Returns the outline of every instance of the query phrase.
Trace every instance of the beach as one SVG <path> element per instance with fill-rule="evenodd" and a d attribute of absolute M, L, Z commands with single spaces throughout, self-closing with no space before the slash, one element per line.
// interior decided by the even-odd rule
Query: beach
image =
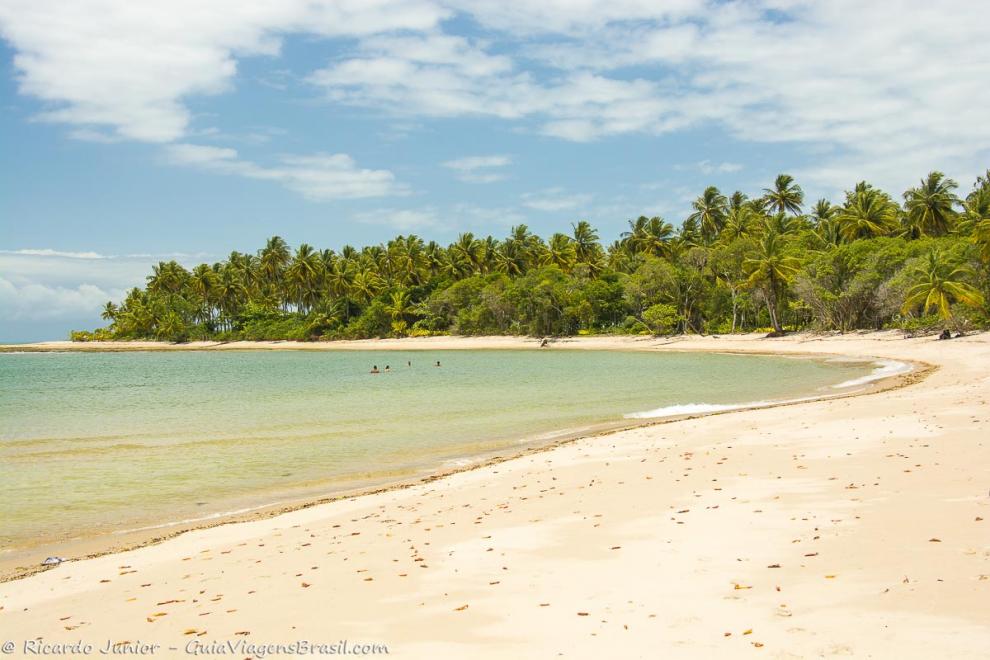
<path fill-rule="evenodd" d="M 990 646 L 990 446 L 990 334 L 943 341 L 891 332 L 829 336 L 799 335 L 770 340 L 760 336 L 651 338 L 593 337 L 558 340 L 545 350 L 597 349 L 730 352 L 875 358 L 918 363 L 920 371 L 890 387 L 853 396 L 699 416 L 583 438 L 402 488 L 307 507 L 274 516 L 195 530 L 154 545 L 60 565 L 43 573 L 0 584 L 0 620 L 14 656 L 31 654 L 24 641 L 40 637 L 49 643 L 134 646 L 157 643 L 160 658 L 202 654 L 214 644 L 266 645 L 291 643 L 384 645 L 394 657 L 714 657 L 981 657 Z M 489 349 L 539 346 L 532 338 L 434 338 L 325 343 L 253 342 L 165 345 L 148 342 L 19 345 L 13 350 L 154 350 Z"/>

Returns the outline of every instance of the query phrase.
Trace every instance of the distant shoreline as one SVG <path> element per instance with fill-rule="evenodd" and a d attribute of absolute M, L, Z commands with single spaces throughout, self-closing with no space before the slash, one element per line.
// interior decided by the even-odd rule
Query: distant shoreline
<path fill-rule="evenodd" d="M 496 335 L 476 336 L 442 335 L 443 336 L 320 341 L 265 340 L 253 341 L 198 341 L 175 343 L 148 340 L 75 342 L 66 340 L 35 342 L 19 344 L 0 344 L 0 352 L 114 352 L 137 351 L 216 351 L 257 350 L 315 351 L 350 350 L 467 350 L 490 349 L 540 349 L 542 338 L 516 335 Z M 765 341 L 768 353 L 773 353 L 775 345 L 843 338 L 866 338 L 880 334 L 889 335 L 894 331 L 819 334 L 805 331 L 774 338 L 767 337 L 765 333 L 754 333 L 719 335 L 684 335 L 662 336 L 628 335 L 587 335 L 550 338 L 550 344 L 542 350 L 564 349 L 609 350 L 650 350 L 660 347 L 695 341 Z"/>

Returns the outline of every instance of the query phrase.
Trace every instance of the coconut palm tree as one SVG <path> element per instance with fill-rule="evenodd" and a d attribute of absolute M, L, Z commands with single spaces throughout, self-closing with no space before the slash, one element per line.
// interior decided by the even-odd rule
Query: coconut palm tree
<path fill-rule="evenodd" d="M 795 257 L 787 254 L 785 244 L 781 234 L 768 230 L 762 237 L 755 252 L 743 261 L 743 267 L 747 277 L 747 283 L 750 288 L 763 287 L 768 311 L 775 335 L 784 333 L 780 319 L 779 307 L 783 292 L 799 269 L 799 260 Z"/>
<path fill-rule="evenodd" d="M 283 292 L 283 297 L 292 298 L 300 312 L 305 313 L 319 301 L 323 274 L 323 260 L 320 254 L 309 244 L 303 243 L 298 248 L 285 272 L 285 281 L 289 290 Z"/>
<path fill-rule="evenodd" d="M 558 232 L 553 235 L 547 245 L 547 248 L 543 255 L 542 259 L 543 265 L 553 265 L 558 267 L 565 272 L 571 271 L 577 259 L 577 251 L 575 241 L 564 234 Z"/>
<path fill-rule="evenodd" d="M 576 225 L 572 223 L 573 239 L 576 251 L 576 257 L 578 262 L 585 263 L 591 263 L 599 259 L 601 249 L 599 243 L 599 238 L 597 230 L 593 228 L 589 222 L 581 220 Z"/>
<path fill-rule="evenodd" d="M 789 213 L 796 215 L 800 215 L 804 197 L 803 191 L 800 186 L 795 183 L 793 177 L 787 174 L 779 174 L 776 178 L 773 188 L 764 188 L 764 197 L 770 210 L 779 214 Z"/>
<path fill-rule="evenodd" d="M 901 309 L 902 313 L 910 313 L 920 307 L 923 314 L 937 311 L 941 319 L 949 321 L 956 325 L 951 307 L 954 302 L 976 307 L 983 305 L 984 299 L 981 293 L 969 283 L 974 273 L 967 267 L 954 264 L 948 261 L 940 250 L 933 248 L 927 255 L 924 261 L 913 268 L 910 274 L 916 283 L 908 289 L 905 300 Z"/>
<path fill-rule="evenodd" d="M 932 171 L 921 182 L 920 186 L 910 189 L 904 193 L 907 226 L 912 238 L 923 236 L 942 236 L 949 232 L 958 214 L 954 207 L 961 202 L 953 192 L 958 186 L 954 180 L 947 178 L 940 171 Z"/>
<path fill-rule="evenodd" d="M 409 292 L 404 289 L 399 289 L 391 292 L 389 300 L 385 307 L 386 311 L 390 316 L 392 320 L 392 328 L 394 333 L 398 335 L 404 334 L 408 325 L 407 318 L 412 312 L 412 307 Z"/>
<path fill-rule="evenodd" d="M 119 310 L 117 306 L 112 301 L 108 301 L 105 305 L 101 313 L 101 318 L 108 321 L 113 322 L 117 315 Z"/>
<path fill-rule="evenodd" d="M 705 244 L 711 244 L 718 236 L 726 222 L 729 210 L 727 198 L 714 186 L 709 186 L 692 204 L 694 212 L 687 218 L 697 224 L 702 238 Z"/>
<path fill-rule="evenodd" d="M 670 254 L 671 247 L 670 242 L 674 235 L 674 227 L 658 216 L 650 218 L 641 216 L 634 221 L 629 221 L 630 231 L 623 232 L 622 236 L 633 253 L 640 254 L 647 254 L 660 257 Z"/>
<path fill-rule="evenodd" d="M 847 193 L 846 202 L 833 218 L 838 227 L 838 231 L 844 240 L 851 241 L 855 239 L 889 235 L 897 225 L 899 210 L 897 206 L 888 195 L 864 182 L 860 182 L 853 191 Z"/>
<path fill-rule="evenodd" d="M 354 276 L 350 288 L 351 293 L 360 303 L 368 303 L 379 293 L 384 285 L 382 279 L 374 270 L 367 269 L 357 272 Z"/>
<path fill-rule="evenodd" d="M 814 232 L 825 246 L 837 246 L 841 241 L 841 235 L 839 231 L 839 225 L 836 219 L 839 209 L 826 199 L 822 198 L 817 201 L 811 214 L 811 217 L 814 224 Z"/>
<path fill-rule="evenodd" d="M 978 247 L 982 261 L 990 264 L 990 185 L 975 188 L 963 204 L 962 221 L 958 224 L 958 228 L 961 233 L 968 233 L 972 242 Z M 990 178 L 990 170 L 986 175 Z"/>
<path fill-rule="evenodd" d="M 482 269 L 481 267 L 484 257 L 484 245 L 474 237 L 473 233 L 468 232 L 460 234 L 455 242 L 448 248 L 448 252 L 452 253 L 454 260 L 461 265 L 461 269 L 465 270 L 469 274 L 481 273 Z"/>

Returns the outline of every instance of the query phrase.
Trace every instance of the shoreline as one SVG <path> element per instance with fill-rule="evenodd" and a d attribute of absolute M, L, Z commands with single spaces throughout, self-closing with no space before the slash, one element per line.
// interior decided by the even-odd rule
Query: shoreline
<path fill-rule="evenodd" d="M 943 342 L 877 333 L 866 336 L 718 340 L 692 337 L 657 349 L 736 352 L 907 360 L 928 365 L 870 393 L 650 422 L 630 429 L 586 436 L 407 486 L 300 508 L 264 518 L 194 530 L 133 550 L 64 564 L 55 569 L 0 584 L 0 607 L 10 630 L 51 642 L 137 640 L 180 650 L 188 641 L 277 643 L 299 639 L 380 641 L 402 657 L 594 657 L 617 652 L 628 657 L 827 657 L 968 658 L 990 644 L 990 544 L 986 470 L 990 462 L 990 333 Z"/>
<path fill-rule="evenodd" d="M 23 559 L 28 553 L 62 557 L 71 562 L 113 555 L 163 543 L 190 532 L 272 518 L 288 513 L 342 501 L 405 489 L 547 451 L 582 440 L 598 438 L 630 430 L 745 411 L 762 410 L 872 394 L 908 386 L 923 380 L 938 366 L 914 360 L 900 360 L 909 370 L 888 375 L 865 375 L 866 380 L 841 391 L 800 398 L 727 404 L 708 409 L 659 415 L 631 413 L 621 420 L 602 422 L 573 431 L 553 431 L 549 439 L 520 439 L 518 445 L 479 453 L 466 454 L 399 479 L 376 479 L 361 485 L 336 489 L 330 485 L 319 495 L 289 497 L 265 504 L 248 506 L 191 519 L 171 521 L 89 537 L 75 538 L 15 550 L 11 559 L 0 556 L 0 583 L 20 580 L 55 568 L 36 563 L 23 566 Z M 519 337 L 425 337 L 433 346 L 411 348 L 404 344 L 418 339 L 370 340 L 345 341 L 346 349 L 333 345 L 338 342 L 320 342 L 318 350 L 377 350 L 365 343 L 387 341 L 383 350 L 540 350 L 539 340 Z M 669 340 L 652 338 L 650 344 L 644 344 L 642 336 L 616 343 L 613 336 L 562 339 L 550 346 L 570 350 L 616 350 L 646 352 L 700 352 L 746 355 L 782 356 L 776 350 L 675 349 Z M 254 351 L 260 343 L 272 350 L 308 350 L 305 342 L 237 342 L 233 344 L 204 343 L 198 345 L 155 343 L 158 348 L 148 348 L 138 341 L 139 347 L 119 349 L 114 342 L 88 342 L 95 347 L 85 352 L 126 352 L 182 350 L 197 351 L 231 350 Z M 840 359 L 877 363 L 883 359 L 875 356 L 825 355 L 814 352 L 787 352 L 786 357 L 810 359 Z M 62 346 L 79 342 L 34 343 L 35 350 L 26 352 L 68 352 Z M 450 466 L 451 460 L 464 460 L 463 464 Z M 609 342 L 605 347 L 599 345 L 602 338 Z M 562 347 L 561 342 L 569 340 L 573 343 Z M 9 346 L 0 344 L 0 353 Z M 442 338 L 444 346 L 435 346 Z"/>

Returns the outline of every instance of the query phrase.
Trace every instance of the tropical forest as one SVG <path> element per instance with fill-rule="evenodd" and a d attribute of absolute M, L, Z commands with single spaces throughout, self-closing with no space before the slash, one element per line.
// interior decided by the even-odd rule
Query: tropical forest
<path fill-rule="evenodd" d="M 807 201 L 800 185 L 786 173 L 753 196 L 708 187 L 692 202 L 692 212 L 676 226 L 660 216 L 629 219 L 628 229 L 609 244 L 589 222 L 575 219 L 568 230 L 542 239 L 520 223 L 503 238 L 463 233 L 449 246 L 407 234 L 378 245 L 321 250 L 304 243 L 294 248 L 275 235 L 257 252 L 232 252 L 226 260 L 187 269 L 175 261 L 157 263 L 144 285 L 105 305 L 103 329 L 72 332 L 73 340 L 322 340 L 450 334 L 560 336 L 580 334 L 647 334 L 820 331 L 898 328 L 911 333 L 961 331 L 990 327 L 990 169 L 966 192 L 953 180 L 934 170 L 898 198 L 864 181 L 836 200 Z"/>

